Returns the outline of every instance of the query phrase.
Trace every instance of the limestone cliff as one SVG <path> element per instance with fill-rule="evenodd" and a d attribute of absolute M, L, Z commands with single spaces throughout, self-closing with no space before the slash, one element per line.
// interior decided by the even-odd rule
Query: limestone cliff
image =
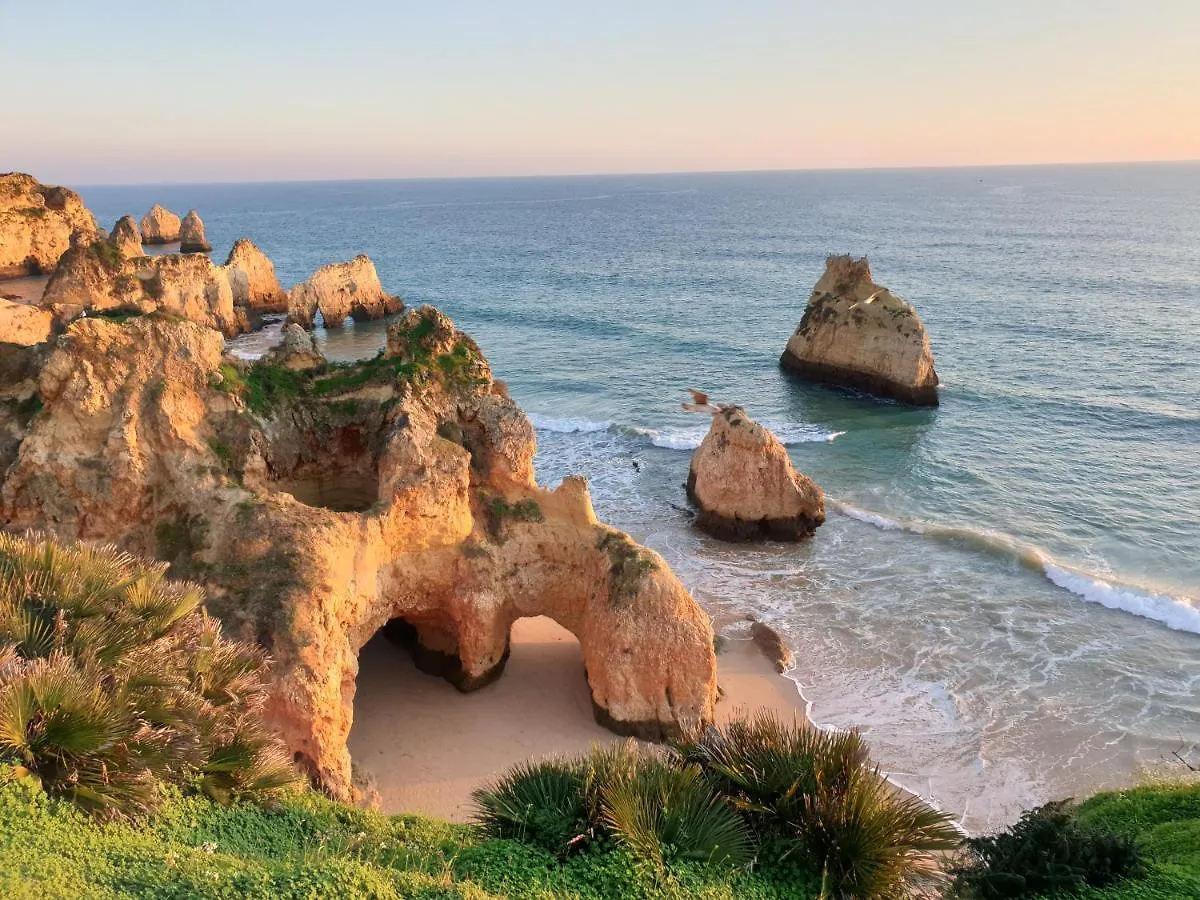
<path fill-rule="evenodd" d="M 52 310 L 57 322 L 64 325 L 83 314 L 104 313 L 108 314 L 141 315 L 156 312 L 182 317 L 232 336 L 249 330 L 249 320 L 244 307 L 249 290 L 245 273 L 237 268 L 215 266 L 207 256 L 171 254 L 127 259 L 109 240 L 87 241 L 74 241 L 48 283 L 40 304 Z"/>
<path fill-rule="evenodd" d="M 247 238 L 240 238 L 235 243 L 225 263 L 226 267 L 241 269 L 246 274 L 248 282 L 247 306 L 258 312 L 286 312 L 288 308 L 288 295 L 278 281 L 273 264 L 263 251 Z"/>
<path fill-rule="evenodd" d="M 816 285 L 799 326 L 787 344 L 780 361 L 782 368 L 814 381 L 846 386 L 918 405 L 938 405 L 937 378 L 928 334 L 914 307 L 874 282 L 866 257 L 856 261 L 847 256 L 829 256 L 825 272 Z"/>
<path fill-rule="evenodd" d="M 52 271 L 69 246 L 72 234 L 81 231 L 93 236 L 97 230 L 96 222 L 78 194 L 65 188 L 41 184 L 30 175 L 18 173 L 0 174 L 0 278 L 42 274 Z"/>
<path fill-rule="evenodd" d="M 400 298 L 389 295 L 382 288 L 373 262 L 365 255 L 361 254 L 349 262 L 329 264 L 320 268 L 306 281 L 293 287 L 290 297 L 288 320 L 312 329 L 316 313 L 320 312 L 326 327 L 339 327 L 348 318 L 358 321 L 377 319 L 399 311 L 404 307 Z"/>
<path fill-rule="evenodd" d="M 412 637 L 417 663 L 468 690 L 499 676 L 508 654 L 510 626 L 519 617 L 546 614 L 577 634 L 598 719 L 623 732 L 659 737 L 709 721 L 715 697 L 715 661 L 710 623 L 661 558 L 596 520 L 584 481 L 571 477 L 553 492 L 536 486 L 533 475 L 534 429 L 493 376 L 475 344 L 433 308 L 422 307 L 392 325 L 383 355 L 355 365 L 320 365 L 302 372 L 269 363 L 248 365 L 223 356 L 220 334 L 191 323 L 144 316 L 123 322 L 80 319 L 59 339 L 37 382 L 43 409 L 24 426 L 16 458 L 0 488 L 0 525 L 11 529 L 46 528 L 63 537 L 106 540 L 171 561 L 174 574 L 206 583 L 210 608 L 230 629 L 263 642 L 275 657 L 269 718 L 316 781 L 339 798 L 352 795 L 348 749 L 359 648 L 383 626 Z"/>
<path fill-rule="evenodd" d="M 179 235 L 181 253 L 206 253 L 212 250 L 212 246 L 206 239 L 204 225 L 196 210 L 192 209 L 186 215 L 180 224 Z"/>
<path fill-rule="evenodd" d="M 811 535 L 825 520 L 823 491 L 810 479 L 794 469 L 785 447 L 770 431 L 750 418 L 741 407 L 723 405 L 714 409 L 710 431 L 692 457 L 686 487 L 689 498 L 697 508 L 696 526 L 716 536 L 728 540 L 772 539 L 795 541 Z"/>
<path fill-rule="evenodd" d="M 140 229 L 143 243 L 154 245 L 171 243 L 179 241 L 181 224 L 179 217 L 161 205 L 155 204 L 141 220 Z"/>
<path fill-rule="evenodd" d="M 140 235 L 137 224 L 132 216 L 126 215 L 117 221 L 109 236 L 109 241 L 124 258 L 131 259 L 144 255 Z"/>
<path fill-rule="evenodd" d="M 49 340 L 52 330 L 53 320 L 50 312 L 37 306 L 13 302 L 0 298 L 0 353 L 6 353 L 4 345 L 32 346 Z"/>

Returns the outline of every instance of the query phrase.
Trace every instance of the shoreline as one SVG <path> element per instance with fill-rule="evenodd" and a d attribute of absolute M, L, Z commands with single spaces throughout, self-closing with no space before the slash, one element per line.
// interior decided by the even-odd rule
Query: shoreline
<path fill-rule="evenodd" d="M 519 619 L 512 627 L 512 653 L 503 676 L 490 686 L 465 695 L 443 680 L 417 671 L 408 653 L 377 634 L 360 652 L 354 724 L 348 742 L 353 761 L 378 792 L 382 812 L 420 814 L 461 822 L 471 819 L 471 792 L 520 762 L 548 756 L 584 753 L 594 744 L 613 744 L 626 740 L 595 723 L 578 643 L 572 634 L 548 618 Z M 781 716 L 805 717 L 805 701 L 795 682 L 776 671 L 772 663 L 751 639 L 727 638 L 718 657 L 718 683 L 723 692 L 716 708 L 717 722 L 728 721 L 737 711 L 767 708 Z"/>

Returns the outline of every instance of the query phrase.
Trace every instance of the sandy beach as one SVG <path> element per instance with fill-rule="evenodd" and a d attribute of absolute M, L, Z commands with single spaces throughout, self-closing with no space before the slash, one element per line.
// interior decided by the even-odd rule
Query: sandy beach
<path fill-rule="evenodd" d="M 504 675 L 494 684 L 471 694 L 461 694 L 444 680 L 418 672 L 407 653 L 378 635 L 361 651 L 354 724 L 348 744 L 355 763 L 373 776 L 385 813 L 421 813 L 458 821 L 470 818 L 470 792 L 515 763 L 534 757 L 583 752 L 595 744 L 622 740 L 595 723 L 576 638 L 548 618 L 520 619 L 513 627 L 511 656 Z M 719 721 L 739 710 L 766 707 L 784 716 L 803 715 L 803 702 L 793 683 L 780 676 L 751 640 L 729 640 L 718 657 L 719 679 L 724 695 L 716 710 Z"/>

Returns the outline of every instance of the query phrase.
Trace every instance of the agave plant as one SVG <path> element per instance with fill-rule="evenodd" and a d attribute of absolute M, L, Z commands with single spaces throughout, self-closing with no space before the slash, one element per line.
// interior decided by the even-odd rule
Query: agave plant
<path fill-rule="evenodd" d="M 471 796 L 477 808 L 476 819 L 487 833 L 495 837 L 515 839 L 534 844 L 560 856 L 585 842 L 590 832 L 588 808 L 585 798 L 585 775 L 583 766 L 577 761 L 550 759 L 517 765 L 492 784 L 476 790 Z"/>
<path fill-rule="evenodd" d="M 63 546 L 46 537 L 0 535 L 0 758 L 16 761 L 41 779 L 46 788 L 99 811 L 136 813 L 152 807 L 162 784 L 197 779 L 204 790 L 220 801 L 269 792 L 295 779 L 294 770 L 276 740 L 263 733 L 257 717 L 265 700 L 265 658 L 256 647 L 223 639 L 218 624 L 203 612 L 199 587 L 167 581 L 165 565 L 145 563 L 112 547 Z"/>
<path fill-rule="evenodd" d="M 676 859 L 735 865 L 745 864 L 752 858 L 754 845 L 751 831 L 740 815 L 712 788 L 699 767 L 649 751 L 641 751 L 629 743 L 620 751 L 593 755 L 593 783 L 598 785 L 602 820 L 618 840 L 637 856 L 659 862 Z"/>

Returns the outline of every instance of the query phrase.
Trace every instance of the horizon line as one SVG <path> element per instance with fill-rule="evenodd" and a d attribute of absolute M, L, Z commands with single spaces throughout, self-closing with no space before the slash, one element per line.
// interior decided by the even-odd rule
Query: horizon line
<path fill-rule="evenodd" d="M 940 171 L 1051 168 L 1089 168 L 1124 166 L 1147 166 L 1200 164 L 1200 158 L 1175 158 L 1170 159 L 1120 160 L 1069 162 L 997 163 L 942 165 L 821 166 L 789 168 L 735 169 L 702 169 L 516 174 L 340 177 L 320 178 L 210 180 L 194 181 L 151 181 L 137 182 L 115 181 L 77 183 L 79 188 L 104 187 L 132 187 L 271 184 L 309 184 L 332 183 L 466 181 L 573 178 L 638 177 L 681 175 L 716 175 L 869 172 Z"/>

